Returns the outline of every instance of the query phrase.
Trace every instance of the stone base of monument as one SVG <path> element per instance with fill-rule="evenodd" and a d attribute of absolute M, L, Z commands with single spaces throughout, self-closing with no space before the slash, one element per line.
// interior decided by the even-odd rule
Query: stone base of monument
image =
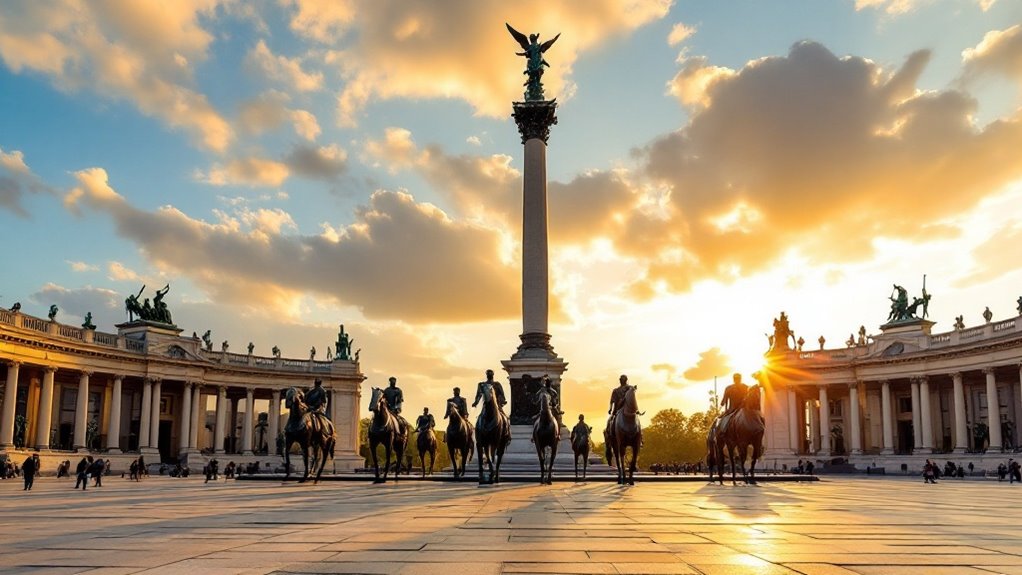
<path fill-rule="evenodd" d="M 539 473 L 539 462 L 535 447 L 531 441 L 532 435 L 532 425 L 512 425 L 512 441 L 505 453 L 501 467 L 501 473 Z M 562 474 L 566 472 L 574 473 L 574 456 L 570 442 L 570 430 L 562 427 L 560 441 L 554 463 L 555 474 Z M 591 451 L 588 472 L 593 473 L 607 473 L 613 471 L 611 467 L 601 462 L 598 454 Z"/>

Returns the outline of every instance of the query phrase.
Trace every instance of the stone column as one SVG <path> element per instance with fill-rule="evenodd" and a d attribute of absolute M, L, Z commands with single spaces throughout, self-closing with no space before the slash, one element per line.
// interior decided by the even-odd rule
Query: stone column
<path fill-rule="evenodd" d="M 267 425 L 267 445 L 269 454 L 279 454 L 277 447 L 277 438 L 279 434 L 280 412 L 281 390 L 277 389 L 271 391 L 271 397 L 268 410 Z"/>
<path fill-rule="evenodd" d="M 1016 435 L 1016 446 L 1022 445 L 1022 362 L 1019 365 L 1019 374 L 1020 386 L 1018 395 L 1019 399 L 1017 408 L 1019 409 L 1019 418 L 1015 421 Z"/>
<path fill-rule="evenodd" d="M 148 378 L 144 378 L 140 410 L 140 425 L 138 443 L 140 449 L 149 447 L 149 443 L 151 423 L 151 414 L 152 381 Z"/>
<path fill-rule="evenodd" d="M 928 454 L 932 452 L 934 447 L 933 442 L 933 433 L 930 390 L 927 377 L 923 376 L 918 379 L 919 383 L 919 387 L 921 410 L 921 421 L 922 429 L 921 438 L 923 451 Z"/>
<path fill-rule="evenodd" d="M 254 402 L 254 388 L 246 388 L 246 401 L 245 406 L 246 408 L 243 420 L 242 445 L 242 450 L 243 454 L 251 455 L 253 452 L 253 436 Z"/>
<path fill-rule="evenodd" d="M 88 447 L 86 442 L 88 413 L 89 385 L 90 372 L 84 370 L 81 374 L 77 391 L 77 397 L 75 415 L 73 443 L 73 449 L 80 451 L 87 451 Z"/>
<path fill-rule="evenodd" d="M 953 383 L 953 397 L 955 421 L 955 427 L 954 440 L 955 442 L 954 453 L 965 453 L 969 445 L 968 431 L 966 417 L 966 408 L 963 381 L 963 375 L 959 372 L 955 372 L 951 374 Z"/>
<path fill-rule="evenodd" d="M 162 387 L 162 380 L 158 378 L 153 380 L 151 403 L 151 420 L 149 440 L 149 447 L 152 449 L 159 449 L 160 414 Z"/>
<path fill-rule="evenodd" d="M 983 370 L 986 377 L 986 383 L 988 414 L 989 438 L 989 444 L 987 450 L 993 452 L 997 452 L 1002 450 L 1002 439 L 999 400 L 994 367 L 988 367 Z"/>
<path fill-rule="evenodd" d="M 921 408 L 919 384 L 916 379 L 912 379 L 910 383 L 911 389 L 912 416 L 913 436 L 913 453 L 922 453 L 921 424 Z"/>
<path fill-rule="evenodd" d="M 892 414 L 892 407 L 891 400 L 890 385 L 887 380 L 882 381 L 881 397 L 882 413 L 883 447 L 881 453 L 885 455 L 890 455 L 894 453 L 893 441 Z"/>
<path fill-rule="evenodd" d="M 860 411 L 858 387 L 855 383 L 849 386 L 850 402 L 850 449 L 852 455 L 862 455 L 862 438 L 860 418 Z"/>
<path fill-rule="evenodd" d="M 183 391 L 181 405 L 181 412 L 179 436 L 179 450 L 182 452 L 187 451 L 191 434 L 191 426 L 192 418 L 191 414 L 192 402 L 192 384 L 189 382 L 183 382 Z"/>
<path fill-rule="evenodd" d="M 109 419 L 107 429 L 107 448 L 108 452 L 120 452 L 119 439 L 121 418 L 123 375 L 115 374 L 113 382 L 113 387 L 111 397 L 111 403 Z"/>
<path fill-rule="evenodd" d="M 54 385 L 54 378 L 57 367 L 44 367 L 44 372 L 39 402 L 36 433 L 36 449 L 50 449 L 50 429 L 52 414 L 52 408 Z"/>
<path fill-rule="evenodd" d="M 807 454 L 815 454 L 819 452 L 821 448 L 820 441 L 820 427 L 819 416 L 820 410 L 815 404 L 815 400 L 811 400 L 808 411 L 810 419 L 809 424 L 810 439 L 809 448 Z"/>
<path fill-rule="evenodd" d="M 12 361 L 7 363 L 8 368 L 4 396 L 2 415 L 0 413 L 0 447 L 13 447 L 18 380 L 20 368 L 20 362 Z"/>
<path fill-rule="evenodd" d="M 220 454 L 224 454 L 224 443 L 225 435 L 224 431 L 226 423 L 226 410 L 227 404 L 226 391 L 226 387 L 222 386 L 217 386 L 216 414 L 214 428 L 214 443 L 213 448 L 215 453 Z"/>
<path fill-rule="evenodd" d="M 794 388 L 788 387 L 788 408 L 789 430 L 789 446 L 794 454 L 800 453 L 801 445 L 798 422 L 798 416 L 797 405 L 798 401 L 796 392 Z"/>
<path fill-rule="evenodd" d="M 189 426 L 188 443 L 188 448 L 194 450 L 198 450 L 198 430 L 205 420 L 204 416 L 200 421 L 200 410 L 203 410 L 204 404 L 201 400 L 202 396 L 200 383 L 194 383 L 194 388 L 192 394 L 191 421 Z"/>
<path fill-rule="evenodd" d="M 831 431 L 829 409 L 829 402 L 827 386 L 822 384 L 819 388 L 820 416 L 821 448 L 819 452 L 820 456 L 830 456 L 831 452 Z"/>
<path fill-rule="evenodd" d="M 548 325 L 548 235 L 546 149 L 551 126 L 557 122 L 555 112 L 557 104 L 552 101 L 531 101 L 527 102 L 514 102 L 514 115 L 524 147 L 522 253 L 522 312 L 523 330 L 520 337 L 522 342 L 516 354 L 551 359 L 556 357 L 551 346 Z M 552 379 L 561 374 L 551 374 Z"/>

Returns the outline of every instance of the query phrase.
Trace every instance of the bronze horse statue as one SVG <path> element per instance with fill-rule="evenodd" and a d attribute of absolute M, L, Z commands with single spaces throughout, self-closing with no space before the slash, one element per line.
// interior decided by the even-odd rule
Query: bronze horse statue
<path fill-rule="evenodd" d="M 590 436 L 592 429 L 589 425 L 583 425 L 582 430 L 578 433 L 574 433 L 571 441 L 574 458 L 575 479 L 579 480 L 579 460 L 581 457 L 582 463 L 582 472 L 581 477 L 584 481 L 586 477 L 588 460 L 590 452 Z"/>
<path fill-rule="evenodd" d="M 432 427 L 428 427 L 423 431 L 418 431 L 417 436 L 417 448 L 422 466 L 422 477 L 426 476 L 425 454 L 430 454 L 429 475 L 433 474 L 438 443 L 436 435 Z"/>
<path fill-rule="evenodd" d="M 332 422 L 324 416 L 311 414 L 304 400 L 304 393 L 300 388 L 292 387 L 287 390 L 285 397 L 285 405 L 289 410 L 289 417 L 284 429 L 285 481 L 290 475 L 290 448 L 296 442 L 301 447 L 304 466 L 304 473 L 299 482 L 305 482 L 309 477 L 311 468 L 317 467 L 314 482 L 318 482 L 328 458 L 333 458 L 336 444 L 335 430 Z M 314 416 L 320 425 L 313 425 L 312 420 Z M 310 451 L 313 457 L 313 463 L 310 467 Z"/>
<path fill-rule="evenodd" d="M 636 393 L 637 386 L 628 386 L 625 395 L 624 405 L 617 412 L 605 434 L 607 439 L 608 455 L 612 455 L 618 474 L 618 484 L 634 485 L 634 476 L 637 461 L 642 443 L 642 431 L 638 416 L 642 415 L 637 406 Z M 631 458 L 627 465 L 627 470 L 625 465 L 626 451 L 631 447 Z"/>
<path fill-rule="evenodd" d="M 474 449 L 473 427 L 467 419 L 463 418 L 455 405 L 449 401 L 448 405 L 449 413 L 449 421 L 445 438 L 453 470 L 453 477 L 458 478 L 464 476 L 466 463 L 472 458 Z M 460 456 L 460 467 L 458 461 Z"/>
<path fill-rule="evenodd" d="M 384 483 L 391 466 L 391 454 L 396 455 L 397 468 L 394 477 L 397 482 L 400 473 L 402 460 L 407 446 L 408 438 L 407 430 L 402 428 L 400 421 L 391 412 L 387 405 L 381 388 L 373 387 L 369 408 L 373 415 L 368 428 L 368 436 L 374 469 L 375 478 L 374 483 Z M 380 444 L 384 445 L 386 457 L 383 475 L 381 479 L 377 452 L 377 448 Z"/>
<path fill-rule="evenodd" d="M 552 485 L 552 472 L 560 436 L 560 427 L 552 408 L 550 394 L 541 389 L 538 393 L 539 403 L 539 413 L 533 427 L 532 441 L 535 445 L 540 465 L 540 483 Z"/>
<path fill-rule="evenodd" d="M 740 407 L 720 429 L 719 424 L 715 438 L 716 449 L 715 456 L 719 480 L 723 485 L 724 463 L 725 454 L 730 460 L 733 485 L 736 482 L 736 458 L 747 483 L 755 484 L 755 464 L 762 455 L 765 424 L 761 409 L 761 389 L 758 384 L 750 387 Z M 751 468 L 746 473 L 745 462 L 750 444 L 752 448 Z"/>
<path fill-rule="evenodd" d="M 482 409 L 478 417 L 475 432 L 476 438 L 477 460 L 480 484 L 492 484 L 499 483 L 499 471 L 504 452 L 511 440 L 510 422 L 507 416 L 499 409 L 494 392 L 493 387 L 490 383 L 484 382 L 479 385 L 482 395 Z M 483 470 L 484 460 L 488 467 L 488 474 L 485 480 Z"/>

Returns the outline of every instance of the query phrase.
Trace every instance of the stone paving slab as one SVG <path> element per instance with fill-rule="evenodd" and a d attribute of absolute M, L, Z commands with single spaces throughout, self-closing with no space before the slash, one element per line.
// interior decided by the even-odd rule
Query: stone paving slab
<path fill-rule="evenodd" d="M 660 482 L 627 487 L 595 482 L 542 486 L 519 483 L 482 487 L 469 483 L 402 482 L 399 486 L 336 481 L 314 485 L 261 481 L 204 484 L 201 479 L 151 478 L 140 483 L 109 479 L 102 488 L 74 491 L 70 481 L 41 478 L 32 492 L 22 492 L 20 481 L 0 481 L 0 572 L 7 574 L 246 574 L 360 573 L 410 575 L 585 574 L 636 575 L 846 575 L 903 574 L 1022 575 L 1022 545 L 1017 518 L 1022 488 L 995 482 L 944 482 L 934 486 L 897 478 L 830 478 L 814 483 L 775 483 L 747 486 Z"/>

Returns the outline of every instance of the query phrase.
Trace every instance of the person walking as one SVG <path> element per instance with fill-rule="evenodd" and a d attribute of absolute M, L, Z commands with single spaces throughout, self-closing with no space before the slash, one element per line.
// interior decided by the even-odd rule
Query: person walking
<path fill-rule="evenodd" d="M 34 482 L 34 478 L 39 468 L 39 459 L 38 454 L 34 454 L 27 458 L 22 465 L 22 468 L 24 480 L 24 490 L 31 490 Z"/>
<path fill-rule="evenodd" d="M 74 488 L 77 489 L 81 485 L 82 491 L 86 490 L 88 478 L 87 476 L 88 470 L 92 462 L 91 456 L 81 458 L 76 468 L 76 483 Z"/>
<path fill-rule="evenodd" d="M 97 458 L 94 462 L 90 464 L 88 472 L 94 480 L 94 487 L 101 487 L 102 484 L 101 480 L 106 466 L 105 461 L 101 458 Z"/>

